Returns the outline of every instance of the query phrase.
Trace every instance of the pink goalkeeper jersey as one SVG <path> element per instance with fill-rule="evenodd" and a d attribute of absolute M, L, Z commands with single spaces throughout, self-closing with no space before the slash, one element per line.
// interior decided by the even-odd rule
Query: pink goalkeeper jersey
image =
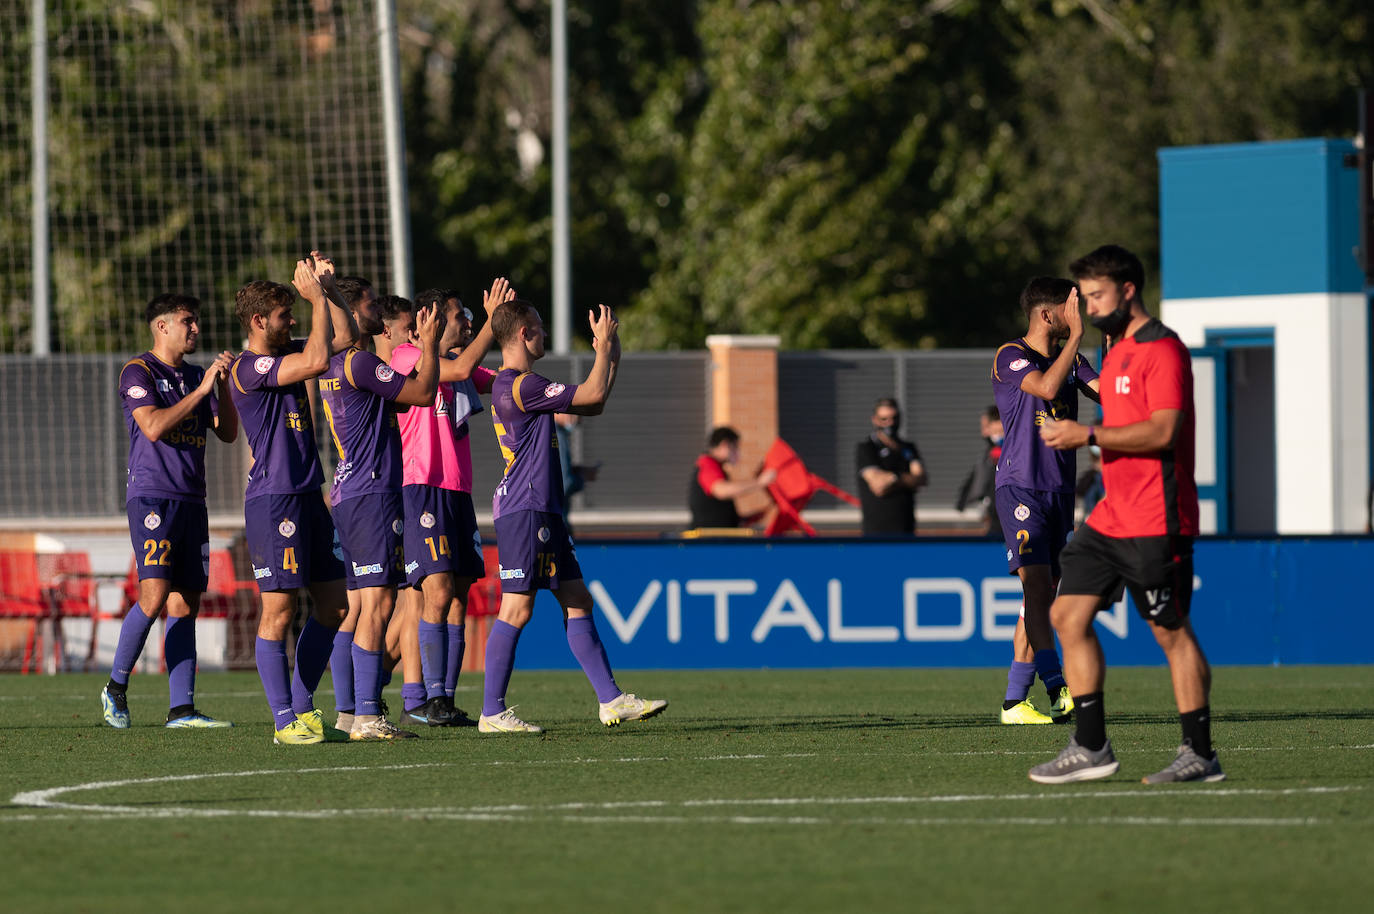
<path fill-rule="evenodd" d="M 410 408 L 399 415 L 403 465 L 403 485 L 425 485 L 468 493 L 472 492 L 473 476 L 467 417 L 483 409 L 477 394 L 490 392 L 495 373 L 477 365 L 467 382 L 439 384 L 434 406 Z M 395 347 L 389 364 L 401 375 L 408 375 L 420 359 L 421 351 L 414 345 L 408 343 Z"/>

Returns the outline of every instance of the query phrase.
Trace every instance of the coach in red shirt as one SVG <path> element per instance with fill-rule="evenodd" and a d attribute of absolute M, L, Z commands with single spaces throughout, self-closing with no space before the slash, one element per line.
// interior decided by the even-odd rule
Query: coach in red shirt
<path fill-rule="evenodd" d="M 1094 615 L 1128 587 L 1140 615 L 1148 622 L 1168 661 L 1184 737 L 1176 758 L 1167 768 L 1142 779 L 1148 784 L 1188 781 L 1220 781 L 1225 777 L 1211 744 L 1209 701 L 1211 670 L 1188 619 L 1193 577 L 1193 539 L 1198 532 L 1198 500 L 1194 477 L 1195 419 L 1190 355 L 1176 334 L 1146 312 L 1141 299 L 1145 272 L 1137 256 L 1109 244 L 1070 264 L 1090 320 L 1113 343 L 1103 362 L 1100 383 L 1103 425 L 1090 428 L 1071 421 L 1046 422 L 1041 437 L 1056 450 L 1099 445 L 1106 493 L 1061 555 L 1062 579 L 1050 616 L 1063 646 L 1065 670 L 1075 703 L 1076 734 L 1056 759 L 1030 769 L 1031 780 L 1053 784 L 1109 777 L 1120 768 L 1106 737 L 1103 705 L 1104 659 L 1093 625 Z"/>

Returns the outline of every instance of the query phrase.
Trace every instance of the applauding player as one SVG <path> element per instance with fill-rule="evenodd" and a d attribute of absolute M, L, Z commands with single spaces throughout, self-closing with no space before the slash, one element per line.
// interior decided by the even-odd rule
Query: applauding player
<path fill-rule="evenodd" d="M 215 728 L 232 726 L 198 712 L 193 704 L 196 664 L 195 621 L 201 596 L 208 585 L 208 518 L 206 505 L 205 448 L 208 429 L 227 444 L 237 437 L 238 421 L 225 384 L 232 354 L 223 351 L 206 371 L 184 360 L 197 349 L 200 301 L 190 295 L 166 294 L 151 300 L 144 314 L 153 336 L 153 348 L 128 362 L 120 372 L 119 389 L 130 439 L 128 468 L 127 509 L 139 580 L 139 597 L 122 624 L 110 678 L 101 695 L 103 718 L 108 725 L 122 730 L 131 726 L 126 697 L 127 682 L 153 624 L 165 607 L 168 615 L 164 643 L 170 698 L 167 728 Z"/>
<path fill-rule="evenodd" d="M 542 732 L 542 728 L 519 719 L 504 703 L 519 635 L 532 616 L 535 594 L 541 589 L 551 589 L 563 609 L 569 646 L 596 691 L 600 720 L 608 726 L 656 715 L 668 705 L 666 701 L 641 699 L 618 688 L 592 618 L 593 600 L 585 584 L 563 517 L 562 479 L 553 414 L 600 415 L 613 386 L 620 353 L 616 318 L 604 305 L 590 315 L 595 361 L 584 383 L 571 386 L 549 380 L 530 370 L 545 353 L 546 334 L 541 316 L 531 303 L 516 299 L 499 305 L 491 321 L 496 343 L 501 347 L 503 364 L 492 387 L 494 422 L 506 469 L 492 501 L 503 594 L 497 621 L 493 625 L 486 647 L 484 703 L 478 729 L 485 733 Z"/>

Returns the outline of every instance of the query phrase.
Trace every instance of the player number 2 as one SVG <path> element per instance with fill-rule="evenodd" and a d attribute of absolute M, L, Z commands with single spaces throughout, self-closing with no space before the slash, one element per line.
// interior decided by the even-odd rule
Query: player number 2
<path fill-rule="evenodd" d="M 451 555 L 446 534 L 438 537 L 437 551 L 435 542 L 433 537 L 426 537 L 425 542 L 428 546 L 432 556 L 432 560 L 437 561 L 439 555 Z"/>
<path fill-rule="evenodd" d="M 1018 554 L 1024 555 L 1030 553 L 1031 549 L 1028 542 L 1029 538 L 1028 530 L 1023 529 L 1016 532 L 1016 538 L 1018 542 Z"/>
<path fill-rule="evenodd" d="M 284 550 L 282 564 L 283 569 L 294 574 L 298 569 L 298 563 L 295 554 L 294 547 L 285 547 Z"/>
<path fill-rule="evenodd" d="M 161 540 L 147 539 L 144 544 L 146 552 L 143 564 L 147 566 L 165 566 L 170 564 L 169 556 L 171 545 L 169 540 Z M 161 549 L 161 554 L 157 556 L 158 549 Z"/>

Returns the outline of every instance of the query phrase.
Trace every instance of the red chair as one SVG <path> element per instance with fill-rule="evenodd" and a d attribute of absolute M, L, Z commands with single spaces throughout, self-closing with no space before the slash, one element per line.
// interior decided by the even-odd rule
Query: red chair
<path fill-rule="evenodd" d="M 131 561 L 128 571 L 123 578 L 105 577 L 106 580 L 118 581 L 121 588 L 121 605 L 111 613 L 100 610 L 97 599 L 90 612 L 91 628 L 87 654 L 83 663 L 83 671 L 89 672 L 93 669 L 98 645 L 99 626 L 103 622 L 120 622 L 139 599 L 139 582 L 137 570 L 137 555 Z"/>
<path fill-rule="evenodd" d="M 54 630 L 60 634 L 60 628 L 53 616 L 53 605 L 44 589 L 39 572 L 37 554 L 31 551 L 7 550 L 0 552 L 0 618 L 23 620 L 27 622 L 21 671 L 25 676 L 32 671 L 36 660 L 39 623 L 45 619 L 53 621 Z M 53 639 L 56 662 L 61 663 L 60 636 Z"/>
<path fill-rule="evenodd" d="M 861 505 L 858 499 L 826 480 L 810 472 L 797 453 L 781 438 L 775 440 L 764 458 L 764 467 L 777 470 L 777 479 L 767 488 L 778 510 L 764 530 L 764 536 L 777 536 L 794 529 L 799 529 L 808 536 L 816 536 L 816 531 L 800 517 L 800 512 L 817 492 L 824 491 L 855 506 Z"/>

